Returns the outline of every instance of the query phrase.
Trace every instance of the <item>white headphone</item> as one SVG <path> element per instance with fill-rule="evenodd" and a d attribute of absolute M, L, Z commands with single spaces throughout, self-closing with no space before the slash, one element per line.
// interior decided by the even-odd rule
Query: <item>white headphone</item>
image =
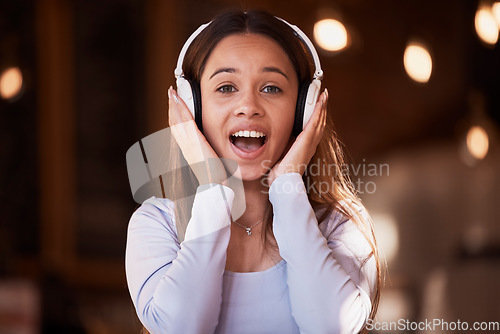
<path fill-rule="evenodd" d="M 310 83 L 300 86 L 298 94 L 295 118 L 292 134 L 296 136 L 304 129 L 312 114 L 321 89 L 321 81 L 323 77 L 323 73 L 317 52 L 309 38 L 297 27 L 280 18 L 275 18 L 283 22 L 293 29 L 295 34 L 307 47 L 314 61 L 315 69 L 313 79 Z M 177 92 L 186 104 L 191 112 L 200 130 L 203 131 L 202 125 L 201 104 L 201 93 L 198 85 L 185 78 L 182 67 L 185 55 L 189 47 L 193 41 L 211 22 L 200 26 L 187 40 L 181 50 L 174 73 L 176 78 Z"/>

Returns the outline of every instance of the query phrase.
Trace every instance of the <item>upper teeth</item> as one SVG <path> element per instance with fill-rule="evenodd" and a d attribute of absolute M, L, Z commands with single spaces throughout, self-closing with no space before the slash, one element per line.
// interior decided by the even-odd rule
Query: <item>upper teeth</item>
<path fill-rule="evenodd" d="M 265 137 L 265 134 L 261 132 L 255 131 L 241 130 L 231 135 L 237 137 L 253 137 L 257 138 L 261 137 Z"/>

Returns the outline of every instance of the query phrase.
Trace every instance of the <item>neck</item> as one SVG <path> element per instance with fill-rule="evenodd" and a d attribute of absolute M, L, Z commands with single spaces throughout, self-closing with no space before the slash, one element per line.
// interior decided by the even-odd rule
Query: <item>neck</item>
<path fill-rule="evenodd" d="M 252 181 L 243 181 L 245 195 L 246 209 L 244 213 L 238 220 L 239 223 L 246 226 L 251 226 L 256 223 L 264 219 L 265 210 L 268 204 L 269 197 L 268 196 L 268 188 L 262 179 Z"/>
<path fill-rule="evenodd" d="M 231 237 L 228 245 L 227 252 L 226 269 L 231 271 L 242 272 L 261 271 L 269 268 L 281 260 L 278 250 L 265 243 L 262 237 L 263 229 L 266 227 L 264 223 L 257 224 L 251 230 L 251 236 L 248 235 L 244 228 L 233 223 L 231 226 Z M 244 186 L 246 206 L 246 211 L 237 221 L 239 224 L 250 227 L 257 223 L 265 218 L 266 208 L 270 205 L 269 201 L 267 184 L 257 180 L 258 181 L 248 182 L 244 181 Z"/>

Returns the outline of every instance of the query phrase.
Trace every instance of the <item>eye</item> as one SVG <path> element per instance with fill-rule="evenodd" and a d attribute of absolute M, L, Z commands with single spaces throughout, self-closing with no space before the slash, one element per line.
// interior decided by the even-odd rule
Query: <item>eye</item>
<path fill-rule="evenodd" d="M 275 86 L 268 86 L 264 87 L 262 91 L 266 93 L 275 94 L 276 94 L 282 91 L 281 90 L 281 89 Z"/>
<path fill-rule="evenodd" d="M 236 88 L 234 86 L 230 85 L 224 85 L 220 87 L 216 90 L 224 94 L 235 92 L 236 92 Z"/>

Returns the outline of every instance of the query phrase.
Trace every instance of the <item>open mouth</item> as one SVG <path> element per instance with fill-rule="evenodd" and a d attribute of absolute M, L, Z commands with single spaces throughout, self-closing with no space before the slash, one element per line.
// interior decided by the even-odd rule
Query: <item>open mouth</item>
<path fill-rule="evenodd" d="M 267 142 L 267 137 L 264 133 L 257 131 L 241 130 L 234 133 L 230 136 L 230 140 L 232 144 L 242 151 L 248 153 L 256 151 L 260 148 Z"/>

